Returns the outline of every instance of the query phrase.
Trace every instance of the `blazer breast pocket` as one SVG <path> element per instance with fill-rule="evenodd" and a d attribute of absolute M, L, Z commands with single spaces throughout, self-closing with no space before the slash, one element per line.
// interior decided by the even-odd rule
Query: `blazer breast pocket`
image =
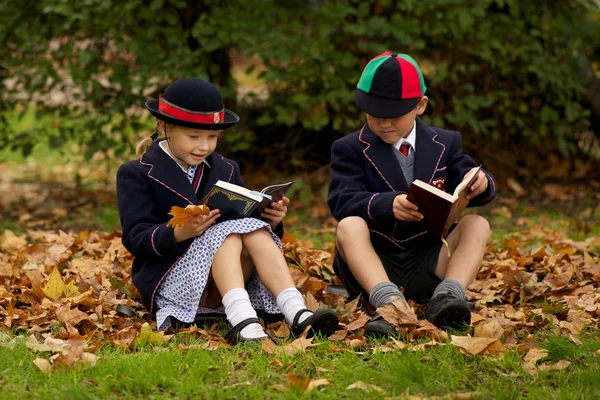
<path fill-rule="evenodd" d="M 442 167 L 444 168 L 438 169 L 436 170 L 432 179 L 430 183 L 433 186 L 441 190 L 445 190 L 446 186 L 446 167 Z"/>

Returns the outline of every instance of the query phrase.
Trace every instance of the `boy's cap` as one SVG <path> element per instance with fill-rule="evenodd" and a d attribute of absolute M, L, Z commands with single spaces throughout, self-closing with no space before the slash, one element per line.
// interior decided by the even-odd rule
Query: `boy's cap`
<path fill-rule="evenodd" d="M 223 99 L 218 89 L 208 81 L 198 78 L 181 78 L 170 84 L 164 93 L 159 99 L 146 101 L 146 106 L 150 113 L 156 118 L 175 125 L 198 129 L 213 130 L 227 129 L 239 122 L 239 116 L 224 107 Z"/>
<path fill-rule="evenodd" d="M 402 116 L 414 109 L 420 100 L 425 94 L 426 88 L 420 68 L 414 59 L 407 55 L 387 51 L 377 56 L 369 62 L 365 68 L 357 85 L 355 96 L 356 104 L 366 113 L 379 118 L 394 118 Z"/>

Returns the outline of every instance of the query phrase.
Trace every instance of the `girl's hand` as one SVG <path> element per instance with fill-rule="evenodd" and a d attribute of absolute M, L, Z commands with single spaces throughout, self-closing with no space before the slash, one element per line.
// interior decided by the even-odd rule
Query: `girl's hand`
<path fill-rule="evenodd" d="M 488 185 L 488 181 L 487 177 L 483 171 L 479 171 L 477 175 L 476 179 L 470 188 L 467 197 L 470 200 L 482 193 L 487 189 Z M 465 174 L 465 178 L 466 176 L 469 174 Z"/>
<path fill-rule="evenodd" d="M 287 212 L 287 206 L 290 202 L 289 198 L 283 196 L 282 199 L 276 202 L 272 202 L 269 207 L 264 209 L 261 215 L 264 219 L 265 218 L 272 228 L 273 229 L 281 223 Z"/>
<path fill-rule="evenodd" d="M 396 219 L 404 221 L 419 221 L 424 217 L 418 211 L 418 207 L 414 204 L 406 199 L 406 194 L 401 194 L 396 196 L 393 202 L 393 212 Z"/>
<path fill-rule="evenodd" d="M 209 227 L 213 225 L 220 216 L 220 211 L 217 209 L 215 209 L 210 211 L 208 215 L 199 216 L 191 218 L 187 223 L 182 226 L 178 226 L 174 228 L 174 234 L 176 242 L 180 242 L 200 235 L 206 231 Z"/>

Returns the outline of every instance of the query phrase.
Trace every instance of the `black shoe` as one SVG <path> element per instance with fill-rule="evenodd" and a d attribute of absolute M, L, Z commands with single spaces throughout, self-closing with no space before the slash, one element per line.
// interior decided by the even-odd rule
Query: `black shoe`
<path fill-rule="evenodd" d="M 309 325 L 312 327 L 307 332 L 307 337 L 311 337 L 318 333 L 324 336 L 329 336 L 336 330 L 339 322 L 336 314 L 334 311 L 326 309 L 321 309 L 313 313 L 307 309 L 302 309 L 295 315 L 291 328 L 291 335 L 294 337 L 300 336 Z M 299 323 L 299 319 L 305 312 L 312 313 L 312 315 Z"/>
<path fill-rule="evenodd" d="M 364 330 L 364 335 L 372 337 L 385 337 L 393 334 L 397 331 L 394 325 L 384 319 L 381 315 L 377 313 L 372 319 L 366 323 Z"/>
<path fill-rule="evenodd" d="M 425 309 L 424 317 L 436 326 L 443 329 L 455 329 L 459 330 L 464 328 L 470 324 L 471 320 L 471 308 L 470 303 L 463 299 L 457 298 L 449 294 L 441 294 L 430 300 Z"/>
<path fill-rule="evenodd" d="M 269 338 L 269 336 L 264 337 L 260 338 L 244 338 L 240 333 L 242 329 L 251 324 L 256 323 L 260 324 L 259 318 L 249 318 L 242 321 L 236 325 L 230 328 L 228 332 L 224 337 L 226 341 L 232 345 L 235 345 L 239 343 L 252 344 L 259 344 L 265 339 Z"/>

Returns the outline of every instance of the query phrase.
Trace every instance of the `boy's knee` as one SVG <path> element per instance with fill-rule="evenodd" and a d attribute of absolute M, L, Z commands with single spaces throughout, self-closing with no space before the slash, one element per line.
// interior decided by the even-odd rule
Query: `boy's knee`
<path fill-rule="evenodd" d="M 365 234 L 369 234 L 368 226 L 366 222 L 363 218 L 355 216 L 347 217 L 343 219 L 338 223 L 336 233 L 337 242 L 342 245 L 347 243 L 352 240 L 360 237 Z"/>
<path fill-rule="evenodd" d="M 489 239 L 491 232 L 490 224 L 485 218 L 479 215 L 473 214 L 469 214 L 463 218 L 468 225 L 468 229 L 477 232 L 478 235 L 484 236 L 486 241 Z"/>

